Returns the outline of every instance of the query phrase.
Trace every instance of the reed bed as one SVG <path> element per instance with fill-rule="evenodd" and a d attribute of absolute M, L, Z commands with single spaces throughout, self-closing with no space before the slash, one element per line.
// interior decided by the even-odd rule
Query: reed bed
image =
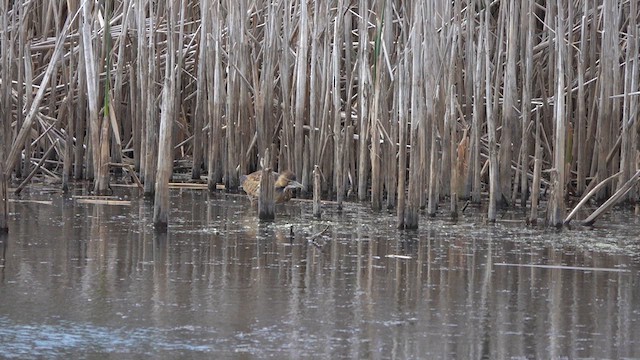
<path fill-rule="evenodd" d="M 488 202 L 488 220 L 495 221 L 499 207 L 530 207 L 532 221 L 537 221 L 540 200 L 546 196 L 545 220 L 553 226 L 565 222 L 567 197 L 581 197 L 614 174 L 618 174 L 592 194 L 601 203 L 617 193 L 616 201 L 637 201 L 638 103 L 639 10 L 636 0 L 417 1 L 363 0 L 346 1 L 187 0 L 175 1 L 129 0 L 49 0 L 18 2 L 2 0 L 0 4 L 0 170 L 0 228 L 6 229 L 7 183 L 25 178 L 35 167 L 59 177 L 65 190 L 72 180 L 91 180 L 95 194 L 107 194 L 115 176 L 130 164 L 141 177 L 146 195 L 156 197 L 155 222 L 167 225 L 169 183 L 177 160 L 189 160 L 191 177 L 199 181 L 204 173 L 211 192 L 223 183 L 229 191 L 238 188 L 240 175 L 257 170 L 268 148 L 271 154 L 269 164 L 273 171 L 291 169 L 311 193 L 315 174 L 322 174 L 322 197 L 336 199 L 339 205 L 348 197 L 370 202 L 373 209 L 396 208 L 398 228 L 417 228 L 421 209 L 434 216 L 446 198 Z"/>

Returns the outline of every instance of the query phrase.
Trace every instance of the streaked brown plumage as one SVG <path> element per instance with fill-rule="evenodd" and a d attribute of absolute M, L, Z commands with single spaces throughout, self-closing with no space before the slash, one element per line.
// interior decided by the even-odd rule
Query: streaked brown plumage
<path fill-rule="evenodd" d="M 292 189 L 298 188 L 302 189 L 304 187 L 298 181 L 297 183 L 295 174 L 290 171 L 285 171 L 281 173 L 273 172 L 275 191 L 275 203 L 282 203 L 291 199 L 292 195 Z M 250 174 L 241 176 L 240 179 L 240 184 L 243 190 L 245 191 L 252 201 L 258 197 L 260 192 L 261 171 L 257 171 Z"/>

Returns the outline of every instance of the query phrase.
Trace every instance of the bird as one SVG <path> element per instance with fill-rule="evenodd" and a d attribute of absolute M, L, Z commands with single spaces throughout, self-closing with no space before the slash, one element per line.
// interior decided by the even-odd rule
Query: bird
<path fill-rule="evenodd" d="M 275 203 L 283 203 L 289 201 L 292 196 L 292 190 L 298 188 L 303 189 L 303 185 L 296 181 L 296 177 L 294 173 L 290 171 L 285 171 L 281 173 L 273 172 L 275 192 Z M 260 186 L 262 171 L 259 170 L 247 175 L 242 175 L 240 178 L 240 185 L 244 191 L 249 197 L 252 203 L 260 194 Z"/>

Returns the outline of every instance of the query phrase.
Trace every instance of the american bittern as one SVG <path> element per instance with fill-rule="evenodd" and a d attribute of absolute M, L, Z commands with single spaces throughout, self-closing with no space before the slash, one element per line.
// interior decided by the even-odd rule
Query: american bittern
<path fill-rule="evenodd" d="M 292 190 L 296 188 L 303 188 L 302 184 L 296 181 L 296 175 L 290 171 L 285 171 L 281 174 L 273 172 L 275 191 L 275 203 L 283 203 L 291 199 L 292 195 Z M 260 191 L 261 171 L 257 171 L 250 174 L 241 176 L 240 179 L 240 185 L 250 198 L 252 202 L 259 196 Z"/>

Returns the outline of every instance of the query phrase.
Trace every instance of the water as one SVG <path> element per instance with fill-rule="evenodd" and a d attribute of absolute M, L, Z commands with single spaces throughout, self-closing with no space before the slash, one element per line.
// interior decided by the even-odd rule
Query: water
<path fill-rule="evenodd" d="M 117 195 L 132 201 L 126 206 L 83 204 L 54 190 L 40 189 L 10 203 L 10 234 L 0 238 L 0 358 L 132 358 L 174 359 L 179 358 L 299 358 L 415 359 L 478 358 L 509 359 L 640 358 L 640 220 L 629 210 L 621 210 L 597 223 L 597 227 L 558 231 L 528 227 L 508 214 L 496 225 L 486 225 L 473 208 L 456 223 L 443 217 L 422 220 L 419 232 L 395 231 L 393 213 L 372 213 L 365 205 L 349 204 L 340 212 L 328 205 L 321 221 L 313 218 L 310 202 L 291 202 L 279 208 L 274 223 L 260 223 L 244 197 L 207 194 L 197 190 L 177 190 L 172 193 L 172 210 L 168 235 L 155 234 L 151 225 L 152 205 L 121 189 Z"/>

